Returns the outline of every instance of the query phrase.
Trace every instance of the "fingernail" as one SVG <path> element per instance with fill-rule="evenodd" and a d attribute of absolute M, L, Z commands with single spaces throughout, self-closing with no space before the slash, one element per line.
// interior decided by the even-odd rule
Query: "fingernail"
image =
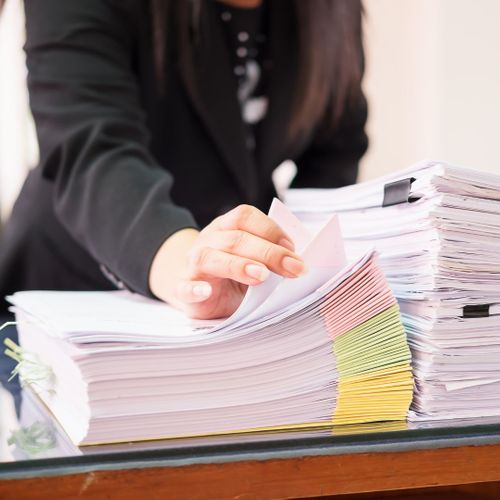
<path fill-rule="evenodd" d="M 289 273 L 295 276 L 299 276 L 306 272 L 306 267 L 304 263 L 296 259 L 289 256 L 285 256 L 282 260 L 282 265 L 285 270 Z"/>
<path fill-rule="evenodd" d="M 265 281 L 268 277 L 270 272 L 269 271 L 266 267 L 253 264 L 249 264 L 245 266 L 245 271 L 248 276 L 252 278 L 256 279 L 260 281 Z"/>
<path fill-rule="evenodd" d="M 277 243 L 281 246 L 293 252 L 295 249 L 295 247 L 292 241 L 286 238 L 283 238 Z"/>
<path fill-rule="evenodd" d="M 211 295 L 212 290 L 210 285 L 206 284 L 198 284 L 194 286 L 192 290 L 194 295 L 201 297 L 207 297 Z"/>

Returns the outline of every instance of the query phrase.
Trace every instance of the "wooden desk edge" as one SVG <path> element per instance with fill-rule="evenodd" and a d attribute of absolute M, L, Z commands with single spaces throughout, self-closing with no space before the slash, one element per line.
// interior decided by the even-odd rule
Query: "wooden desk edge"
<path fill-rule="evenodd" d="M 209 464 L 196 464 L 173 467 L 158 467 L 95 471 L 59 476 L 35 477 L 24 479 L 5 479 L 0 481 L 0 498 L 46 498 L 55 496 L 70 497 L 77 495 L 93 497 L 107 496 L 111 492 L 122 499 L 135 498 L 149 490 L 159 497 L 163 495 L 172 498 L 208 499 L 251 498 L 273 499 L 280 498 L 298 498 L 356 493 L 479 483 L 500 481 L 500 444 L 405 451 L 313 456 L 263 460 L 251 460 Z"/>

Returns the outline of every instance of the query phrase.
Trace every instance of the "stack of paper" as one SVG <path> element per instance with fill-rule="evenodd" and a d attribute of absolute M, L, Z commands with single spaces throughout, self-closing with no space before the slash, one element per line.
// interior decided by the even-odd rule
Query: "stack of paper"
<path fill-rule="evenodd" d="M 110 444 L 99 446 L 75 446 L 61 427 L 37 396 L 30 390 L 25 388 L 22 392 L 19 414 L 8 431 L 8 452 L 16 461 L 34 459 L 70 457 L 103 453 L 113 453 L 164 450 L 172 449 L 175 453 L 183 449 L 196 447 L 201 453 L 209 447 L 224 446 L 228 452 L 231 445 L 249 444 L 265 444 L 272 447 L 273 443 L 293 440 L 293 441 L 326 437 L 374 433 L 383 433 L 406 430 L 412 426 L 416 428 L 436 426 L 437 422 L 426 422 L 415 425 L 405 421 L 392 421 L 333 426 L 321 428 L 283 430 L 274 432 L 258 432 L 182 438 L 168 440 L 156 440 Z M 459 421 L 462 426 L 470 424 L 466 421 Z M 496 421 L 483 423 L 499 423 Z"/>
<path fill-rule="evenodd" d="M 433 162 L 425 162 L 390 176 L 338 190 L 297 190 L 288 192 L 287 203 L 306 225 L 314 229 L 334 212 L 338 213 L 348 252 L 359 253 L 374 245 L 380 253 L 380 263 L 399 302 L 413 355 L 416 392 L 412 409 L 413 418 L 435 419 L 500 415 L 500 176 Z"/>
<path fill-rule="evenodd" d="M 410 355 L 396 301 L 377 265 L 374 252 L 370 251 L 350 262 L 346 262 L 337 220 L 333 217 L 313 239 L 281 203 L 274 203 L 270 214 L 294 240 L 310 270 L 299 279 L 286 279 L 273 275 L 261 285 L 250 288 L 240 308 L 228 319 L 217 322 L 191 321 L 167 305 L 125 292 L 22 292 L 10 297 L 18 323 L 21 347 L 15 354 L 21 358 L 20 371 L 25 382 L 32 386 L 76 445 L 281 428 L 324 427 L 339 424 L 405 419 L 411 399 L 413 385 L 410 366 Z"/>

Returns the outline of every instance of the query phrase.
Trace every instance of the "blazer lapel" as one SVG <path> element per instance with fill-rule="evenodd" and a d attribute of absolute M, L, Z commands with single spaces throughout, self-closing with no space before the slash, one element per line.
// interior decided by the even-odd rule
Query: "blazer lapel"
<path fill-rule="evenodd" d="M 258 180 L 253 157 L 248 150 L 245 143 L 246 137 L 239 103 L 237 99 L 237 85 L 230 62 L 229 54 L 222 27 L 211 2 L 204 2 L 205 14 L 202 18 L 200 42 L 181 45 L 181 54 L 180 65 L 182 76 L 192 102 L 222 156 L 249 202 L 257 198 Z"/>

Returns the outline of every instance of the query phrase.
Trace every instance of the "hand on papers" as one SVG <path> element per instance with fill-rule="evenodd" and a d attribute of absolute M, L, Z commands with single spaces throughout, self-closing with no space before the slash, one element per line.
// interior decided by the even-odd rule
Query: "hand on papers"
<path fill-rule="evenodd" d="M 154 258 L 150 274 L 150 288 L 157 297 L 181 309 L 193 318 L 210 319 L 225 317 L 231 315 L 239 306 L 249 285 L 258 285 L 267 279 L 271 271 L 282 276 L 292 278 L 297 277 L 304 273 L 305 267 L 303 259 L 294 253 L 294 245 L 290 237 L 270 218 L 256 208 L 246 205 L 242 205 L 217 218 L 200 232 L 192 229 L 187 229 L 177 232 L 164 243 Z"/>

